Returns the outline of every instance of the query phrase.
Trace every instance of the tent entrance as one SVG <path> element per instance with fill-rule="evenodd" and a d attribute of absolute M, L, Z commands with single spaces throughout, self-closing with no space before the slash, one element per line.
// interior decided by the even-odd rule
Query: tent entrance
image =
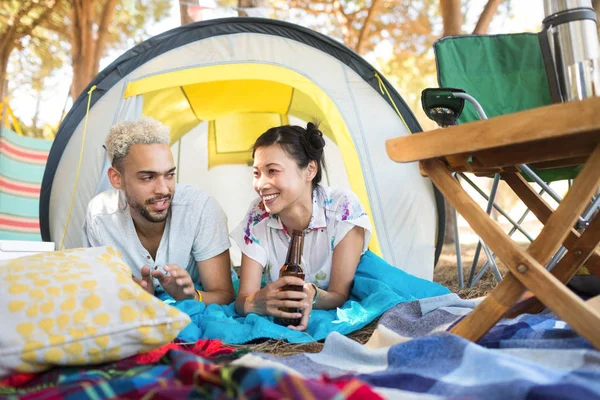
<path fill-rule="evenodd" d="M 320 87 L 298 72 L 277 65 L 253 63 L 234 63 L 182 69 L 145 77 L 128 83 L 123 98 L 138 96 L 142 98 L 142 114 L 154 117 L 171 127 L 172 143 L 178 143 L 178 147 L 174 147 L 174 152 L 180 151 L 182 138 L 189 132 L 196 131 L 201 124 L 207 124 L 201 128 L 207 131 L 206 144 L 208 170 L 218 166 L 251 165 L 251 146 L 259 135 L 271 127 L 289 123 L 291 118 L 297 121 L 318 121 L 324 134 L 338 148 L 350 187 L 357 195 L 371 217 L 372 213 L 358 153 L 345 121 L 334 102 Z M 374 232 L 369 248 L 377 254 L 381 254 L 376 232 Z M 182 157 L 178 156 L 179 170 L 183 172 Z"/>

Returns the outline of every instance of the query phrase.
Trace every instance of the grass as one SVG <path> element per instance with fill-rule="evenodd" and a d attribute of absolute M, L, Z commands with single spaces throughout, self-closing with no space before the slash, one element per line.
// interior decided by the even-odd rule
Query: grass
<path fill-rule="evenodd" d="M 459 288 L 457 263 L 454 245 L 445 245 L 437 265 L 434 271 L 434 281 L 439 283 L 447 287 L 451 291 L 458 294 L 461 298 L 468 299 L 484 296 L 496 286 L 497 282 L 489 267 L 477 284 L 472 288 L 466 288 L 466 283 L 474 256 L 476 248 L 475 244 L 461 245 L 461 255 L 463 267 L 463 274 L 465 285 L 463 289 Z M 485 254 L 481 251 L 478 262 L 476 273 L 482 268 L 486 259 Z M 507 272 L 507 268 L 499 261 L 498 266 L 502 276 Z"/>
<path fill-rule="evenodd" d="M 280 356 L 288 356 L 300 353 L 316 353 L 321 351 L 324 344 L 321 342 L 316 342 L 300 344 L 289 343 L 281 340 L 269 339 L 255 343 L 239 345 L 228 345 L 238 350 L 245 350 L 255 352 L 260 352 Z M 378 321 L 376 320 L 360 330 L 346 336 L 362 344 L 367 342 L 375 329 Z"/>
<path fill-rule="evenodd" d="M 445 245 L 437 265 L 434 271 L 434 281 L 442 284 L 461 297 L 467 299 L 484 296 L 497 285 L 495 277 L 488 269 L 474 288 L 466 288 L 460 289 L 458 283 L 457 263 L 454 245 Z M 295 344 L 273 339 L 269 339 L 253 343 L 241 345 L 230 345 L 238 350 L 267 353 L 278 356 L 288 356 L 300 353 L 312 353 L 321 352 L 324 343 L 317 342 L 302 344 Z M 463 274 L 465 281 L 468 277 L 476 246 L 468 244 L 461 247 L 463 267 Z M 378 318 L 364 328 L 346 336 L 362 344 L 368 341 L 376 327 Z M 479 260 L 477 271 L 482 267 L 486 256 L 482 254 Z M 506 269 L 500 262 L 498 266 L 502 275 L 506 274 Z"/>

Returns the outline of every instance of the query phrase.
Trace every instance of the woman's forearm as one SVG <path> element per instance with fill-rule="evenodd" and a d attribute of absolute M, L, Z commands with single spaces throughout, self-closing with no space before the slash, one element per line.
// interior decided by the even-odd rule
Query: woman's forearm
<path fill-rule="evenodd" d="M 317 300 L 313 306 L 313 309 L 320 309 L 327 310 L 334 309 L 344 304 L 348 297 L 347 295 L 342 294 L 321 289 L 317 289 L 318 291 Z"/>

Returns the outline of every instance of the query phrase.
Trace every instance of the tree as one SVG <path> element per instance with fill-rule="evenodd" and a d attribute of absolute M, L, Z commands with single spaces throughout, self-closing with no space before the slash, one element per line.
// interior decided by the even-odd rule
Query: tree
<path fill-rule="evenodd" d="M 26 17 L 21 17 L 23 28 L 19 30 L 20 34 L 16 40 L 21 41 L 36 28 L 35 33 L 41 40 L 29 42 L 30 47 L 47 44 L 49 38 L 61 44 L 54 46 L 61 51 L 45 55 L 45 57 L 63 57 L 66 53 L 71 62 L 73 71 L 73 80 L 70 93 L 74 100 L 84 89 L 98 72 L 101 59 L 105 56 L 107 49 L 122 46 L 128 48 L 147 37 L 145 29 L 147 24 L 158 20 L 167 15 L 171 5 L 169 0 L 29 0 L 18 6 L 22 2 L 11 0 L 7 3 L 13 3 L 13 19 L 27 11 Z M 38 4 L 27 8 L 25 3 Z M 32 14 L 35 19 L 35 26 L 32 22 Z"/>
<path fill-rule="evenodd" d="M 243 10 L 247 8 L 264 7 L 266 1 L 262 0 L 238 0 L 238 14 L 241 18 L 242 17 L 248 16 L 248 13 Z"/>
<path fill-rule="evenodd" d="M 376 60 L 379 66 L 389 79 L 402 93 L 405 100 L 425 127 L 435 127 L 424 115 L 420 106 L 420 93 L 422 89 L 435 85 L 435 63 L 432 51 L 433 42 L 441 37 L 464 34 L 466 28 L 463 16 L 467 14 L 467 7 L 472 7 L 471 3 L 458 0 L 432 0 L 410 1 L 372 0 L 293 0 L 289 1 L 275 0 L 274 5 L 278 19 L 298 20 L 302 21 L 311 20 L 314 28 L 330 36 L 340 38 L 343 43 L 361 55 L 368 55 L 381 44 L 392 42 L 391 56 L 387 59 Z M 502 0 L 488 0 L 470 32 L 481 34 L 487 32 L 493 17 L 497 12 Z M 447 218 L 446 238 L 454 243 L 454 232 L 451 218 Z"/>
<path fill-rule="evenodd" d="M 70 0 L 71 5 L 70 21 L 61 27 L 53 27 L 64 36 L 70 35 L 73 75 L 73 83 L 71 87 L 71 95 L 74 100 L 79 95 L 98 72 L 101 58 L 103 57 L 108 46 L 112 47 L 121 43 L 126 43 L 131 39 L 140 39 L 140 33 L 145 33 L 144 27 L 148 22 L 157 21 L 163 16 L 167 14 L 170 7 L 170 0 L 141 1 L 93 0 Z M 65 28 L 70 31 L 65 33 Z"/>
<path fill-rule="evenodd" d="M 461 11 L 461 0 L 440 0 L 440 11 L 442 16 L 443 22 L 443 32 L 442 37 L 453 36 L 458 35 L 462 33 L 463 15 Z"/>
<path fill-rule="evenodd" d="M 193 18 L 190 15 L 188 11 L 189 7 L 192 4 L 188 1 L 184 0 L 179 0 L 180 17 L 180 21 L 181 25 L 183 25 L 194 22 Z"/>
<path fill-rule="evenodd" d="M 71 97 L 76 98 L 93 78 L 98 71 L 100 59 L 104 52 L 109 31 L 109 27 L 113 19 L 117 0 L 106 0 L 104 4 L 90 0 L 72 0 L 71 8 L 72 36 L 71 42 L 72 46 L 71 50 L 73 73 L 73 84 L 71 88 Z"/>
<path fill-rule="evenodd" d="M 5 0 L 0 3 L 0 37 L 3 39 L 0 43 L 0 100 L 5 96 L 4 90 L 7 74 L 7 68 L 10 56 L 15 48 L 22 49 L 22 40 L 32 35 L 37 28 L 49 19 L 56 10 L 60 8 L 60 0 Z"/>
<path fill-rule="evenodd" d="M 463 24 L 461 6 L 461 0 L 440 0 L 440 10 L 442 15 L 444 28 L 442 37 L 459 35 L 463 33 L 462 26 Z M 489 0 L 486 4 L 481 14 L 473 31 L 473 34 L 483 34 L 487 33 L 490 23 L 500 4 L 504 0 Z M 454 222 L 452 215 L 452 207 L 446 200 L 445 204 L 446 220 L 446 227 L 445 231 L 444 242 L 448 244 L 455 243 L 456 241 Z"/>
<path fill-rule="evenodd" d="M 159 20 L 168 14 L 172 0 L 0 0 L 0 93 L 10 71 L 11 86 L 20 88 L 24 85 L 34 92 L 46 89 L 46 78 L 53 75 L 56 69 L 66 64 L 72 64 L 73 80 L 69 91 L 74 100 L 84 89 L 98 72 L 101 60 L 110 49 L 129 48 L 148 37 L 146 27 L 151 23 Z M 47 133 L 50 126 L 38 128 L 37 113 L 35 113 L 30 133 Z"/>
<path fill-rule="evenodd" d="M 30 127 L 23 126 L 24 133 L 30 136 L 39 137 L 47 137 L 46 130 L 39 122 L 39 116 L 46 98 L 50 96 L 54 99 L 61 97 L 68 94 L 66 88 L 62 90 L 59 83 L 50 81 L 55 86 L 48 91 L 47 82 L 57 68 L 61 67 L 69 62 L 67 54 L 59 48 L 60 44 L 56 39 L 56 35 L 46 36 L 44 30 L 39 30 L 36 34 L 22 40 L 23 50 L 13 52 L 9 65 L 9 70 L 11 77 L 11 86 L 18 89 L 22 93 L 26 93 L 35 100 L 35 108 Z"/>

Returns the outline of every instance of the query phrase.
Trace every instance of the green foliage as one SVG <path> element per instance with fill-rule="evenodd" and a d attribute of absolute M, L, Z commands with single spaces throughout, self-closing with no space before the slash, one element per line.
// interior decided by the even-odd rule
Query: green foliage
<path fill-rule="evenodd" d="M 70 66 L 72 60 L 71 56 L 73 27 L 72 0 L 0 0 L 0 34 L 19 15 L 23 15 L 19 21 L 21 31 L 29 33 L 19 38 L 9 60 L 8 70 L 9 90 L 26 90 L 36 94 L 48 89 L 49 79 L 62 68 Z M 168 15 L 171 7 L 171 0 L 121 0 L 115 7 L 113 20 L 109 27 L 104 54 L 112 49 L 125 50 L 146 39 L 149 35 L 147 31 L 150 26 Z M 32 136 L 52 136 L 52 130 L 56 128 L 49 125 L 42 128 L 32 127 L 23 127 Z M 106 0 L 88 0 L 95 3 L 95 20 L 99 22 Z M 31 24 L 56 1 L 58 2 L 38 25 L 31 29 Z M 57 100 L 63 104 L 68 88 L 50 88 L 57 89 Z"/>
<path fill-rule="evenodd" d="M 125 0 L 119 2 L 115 9 L 115 13 L 113 22 L 109 31 L 110 35 L 107 43 L 108 47 L 113 48 L 127 49 L 141 42 L 149 37 L 147 29 L 150 25 L 169 15 L 169 12 L 172 4 L 171 0 Z"/>
<path fill-rule="evenodd" d="M 9 66 L 11 86 L 17 87 L 30 81 L 33 90 L 41 90 L 44 86 L 44 80 L 56 70 L 70 64 L 72 24 L 70 0 L 57 0 L 62 3 L 55 9 L 46 21 L 32 31 L 31 35 L 22 38 L 16 51 L 12 55 Z M 147 31 L 148 27 L 168 15 L 171 5 L 171 0 L 126 0 L 118 3 L 115 9 L 114 20 L 110 27 L 105 52 L 111 49 L 126 49 L 146 39 L 149 35 Z M 13 0 L 0 1 L 0 24 L 7 21 L 10 13 L 18 12 L 19 1 Z M 96 15 L 100 16 L 105 0 L 94 0 L 96 4 Z"/>
<path fill-rule="evenodd" d="M 435 61 L 432 49 L 434 41 L 442 36 L 443 22 L 439 7 L 439 0 L 402 1 L 388 0 L 320 0 L 271 0 L 277 18 L 307 26 L 319 32 L 337 39 L 364 56 L 387 77 L 401 94 L 423 127 L 427 129 L 434 128 L 435 124 L 429 121 L 422 111 L 420 104 L 420 93 L 424 88 L 437 86 Z M 463 32 L 472 31 L 482 10 L 476 10 L 471 0 L 463 0 L 460 13 L 465 17 L 463 23 Z M 504 1 L 497 13 L 506 17 L 510 14 L 510 1 Z M 366 24 L 370 10 L 372 14 L 368 24 Z M 361 34 L 363 43 L 359 44 Z M 377 8 L 371 9 L 375 3 Z"/>

